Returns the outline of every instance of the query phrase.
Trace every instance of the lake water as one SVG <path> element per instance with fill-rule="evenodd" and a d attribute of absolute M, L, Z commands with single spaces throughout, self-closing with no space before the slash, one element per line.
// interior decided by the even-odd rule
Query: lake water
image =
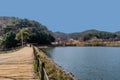
<path fill-rule="evenodd" d="M 118 47 L 58 47 L 54 48 L 50 48 L 48 49 L 46 54 L 51 58 L 59 65 L 64 69 L 67 71 L 71 72 L 75 77 L 81 80 L 120 80 L 120 48 Z"/>

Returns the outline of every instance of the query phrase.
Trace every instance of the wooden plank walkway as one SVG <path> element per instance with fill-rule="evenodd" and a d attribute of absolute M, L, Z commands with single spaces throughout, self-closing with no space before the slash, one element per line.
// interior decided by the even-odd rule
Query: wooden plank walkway
<path fill-rule="evenodd" d="M 0 54 L 0 80 L 38 80 L 35 78 L 34 69 L 33 63 L 34 59 L 33 52 L 33 48 L 27 47 L 25 47 L 23 48 L 18 51 L 11 53 L 4 54 Z"/>

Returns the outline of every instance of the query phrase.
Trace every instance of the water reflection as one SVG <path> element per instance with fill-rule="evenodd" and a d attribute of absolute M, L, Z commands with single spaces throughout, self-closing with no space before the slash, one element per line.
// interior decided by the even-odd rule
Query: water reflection
<path fill-rule="evenodd" d="M 52 58 L 55 62 L 61 66 L 66 70 L 72 72 L 75 76 L 81 80 L 119 80 L 120 78 L 120 50 L 119 48 L 111 47 L 58 47 L 54 48 L 51 48 L 47 50 L 47 55 Z"/>

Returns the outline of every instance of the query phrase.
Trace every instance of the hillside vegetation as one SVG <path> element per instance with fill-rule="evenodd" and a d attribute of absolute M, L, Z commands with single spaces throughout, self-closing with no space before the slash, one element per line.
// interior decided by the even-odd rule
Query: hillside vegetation
<path fill-rule="evenodd" d="M 47 27 L 43 25 L 36 21 L 32 20 L 25 19 L 21 19 L 16 17 L 0 17 L 0 48 L 10 48 L 14 47 L 19 46 L 21 45 L 21 41 L 22 41 L 25 43 L 23 44 L 28 43 L 33 43 L 39 45 L 45 45 L 52 44 L 50 43 L 55 41 L 55 40 L 59 43 L 60 41 L 60 44 L 68 44 L 66 43 L 71 44 L 72 42 L 73 46 L 75 43 L 75 45 L 79 43 L 80 45 L 84 44 L 80 42 L 84 42 L 85 45 L 91 42 L 92 43 L 96 42 L 94 41 L 100 42 L 100 46 L 102 44 L 103 46 L 103 42 L 107 42 L 116 41 L 120 41 L 120 31 L 112 33 L 112 32 L 101 31 L 95 30 L 89 30 L 82 32 L 70 33 L 54 32 L 51 31 L 47 29 Z M 97 45 L 99 45 L 98 42 Z"/>
<path fill-rule="evenodd" d="M 34 43 L 39 45 L 43 44 L 41 45 L 47 44 L 51 44 L 51 42 L 53 42 L 55 40 L 53 36 L 52 37 L 52 33 L 51 31 L 47 29 L 47 27 L 43 25 L 38 22 L 33 20 L 23 19 L 18 18 L 14 17 L 0 17 L 0 47 L 3 48 L 9 48 L 21 45 L 21 39 L 22 39 L 24 43 Z"/>
<path fill-rule="evenodd" d="M 113 33 L 104 31 L 92 30 L 89 30 L 82 32 L 71 33 L 67 34 L 69 33 L 55 32 L 54 35 L 55 38 L 60 38 L 62 40 L 67 40 L 72 39 L 76 40 L 85 41 L 91 40 L 91 39 L 96 37 L 98 39 L 111 40 L 115 40 L 120 39 L 120 32 L 117 32 Z"/>

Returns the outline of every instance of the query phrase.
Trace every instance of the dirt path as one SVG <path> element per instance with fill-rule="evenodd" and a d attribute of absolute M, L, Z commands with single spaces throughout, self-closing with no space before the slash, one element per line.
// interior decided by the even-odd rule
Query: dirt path
<path fill-rule="evenodd" d="M 35 77 L 34 73 L 33 60 L 34 60 L 33 55 L 33 49 L 29 47 L 26 47 L 18 51 L 11 53 L 4 54 L 0 54 L 0 80 L 36 80 Z"/>

